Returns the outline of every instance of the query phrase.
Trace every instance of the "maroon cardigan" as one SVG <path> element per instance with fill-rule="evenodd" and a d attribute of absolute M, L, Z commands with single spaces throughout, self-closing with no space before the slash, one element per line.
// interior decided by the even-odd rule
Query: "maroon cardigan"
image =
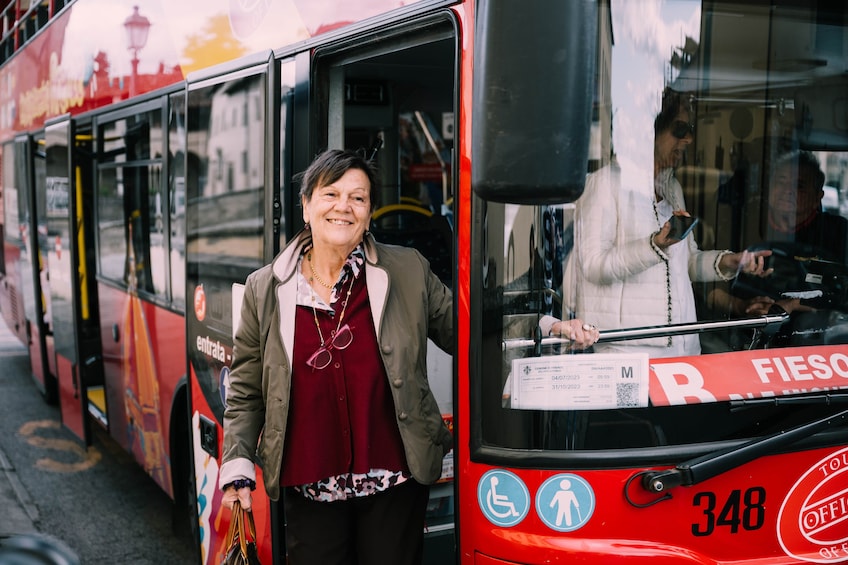
<path fill-rule="evenodd" d="M 315 319 L 316 315 L 325 341 L 329 341 L 343 306 L 343 298 L 334 304 L 335 316 L 319 309 L 298 305 L 296 310 L 292 384 L 285 449 L 282 463 L 281 486 L 293 486 L 307 484 L 333 476 L 349 473 L 365 473 L 372 469 L 395 471 L 408 470 L 397 422 L 387 375 L 380 356 L 363 272 L 355 281 L 342 322 L 350 325 L 354 336 L 351 345 L 343 350 L 331 349 L 332 361 L 326 368 L 318 370 L 308 366 L 305 361 L 321 346 Z"/>

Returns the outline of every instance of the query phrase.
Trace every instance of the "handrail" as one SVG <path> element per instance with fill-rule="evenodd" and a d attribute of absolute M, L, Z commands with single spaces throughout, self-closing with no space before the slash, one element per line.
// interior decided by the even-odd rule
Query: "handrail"
<path fill-rule="evenodd" d="M 764 328 L 776 330 L 789 319 L 789 314 L 784 312 L 779 314 L 769 314 L 753 318 L 748 318 L 675 324 L 607 330 L 601 330 L 598 343 L 667 336 L 718 331 L 733 328 L 739 329 Z M 502 350 L 518 349 L 536 347 L 537 341 L 532 339 L 517 338 L 513 339 L 504 339 L 502 343 Z M 554 336 L 541 338 L 540 344 L 544 346 L 568 344 L 571 340 L 561 337 Z"/>

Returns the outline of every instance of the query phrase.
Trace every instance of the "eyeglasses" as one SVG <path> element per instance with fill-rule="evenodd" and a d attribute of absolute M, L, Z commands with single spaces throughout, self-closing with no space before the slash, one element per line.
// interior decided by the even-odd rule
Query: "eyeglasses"
<path fill-rule="evenodd" d="M 672 125 L 670 129 L 670 132 L 675 138 L 683 140 L 688 134 L 694 136 L 695 130 L 695 125 L 680 120 L 676 120 Z"/>
<path fill-rule="evenodd" d="M 353 340 L 353 335 L 351 327 L 346 323 L 334 332 L 327 344 L 320 346 L 310 357 L 306 362 L 309 367 L 320 370 L 325 368 L 331 363 L 332 359 L 331 349 L 343 350 L 350 346 Z"/>

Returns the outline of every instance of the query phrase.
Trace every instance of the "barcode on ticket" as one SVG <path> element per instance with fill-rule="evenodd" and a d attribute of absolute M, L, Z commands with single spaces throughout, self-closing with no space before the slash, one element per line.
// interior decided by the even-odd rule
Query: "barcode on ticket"
<path fill-rule="evenodd" d="M 639 406 L 639 399 L 640 383 L 616 383 L 616 405 L 618 408 L 637 407 Z"/>

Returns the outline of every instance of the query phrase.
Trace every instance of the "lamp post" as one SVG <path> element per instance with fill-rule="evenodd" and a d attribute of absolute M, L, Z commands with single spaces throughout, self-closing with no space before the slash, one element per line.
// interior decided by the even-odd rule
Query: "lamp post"
<path fill-rule="evenodd" d="M 146 44 L 151 23 L 147 17 L 140 15 L 138 6 L 133 6 L 133 14 L 126 19 L 123 24 L 126 31 L 128 48 L 132 53 L 132 57 L 131 61 L 132 65 L 130 91 L 130 96 L 136 95 L 136 83 L 138 71 L 138 53 Z"/>

